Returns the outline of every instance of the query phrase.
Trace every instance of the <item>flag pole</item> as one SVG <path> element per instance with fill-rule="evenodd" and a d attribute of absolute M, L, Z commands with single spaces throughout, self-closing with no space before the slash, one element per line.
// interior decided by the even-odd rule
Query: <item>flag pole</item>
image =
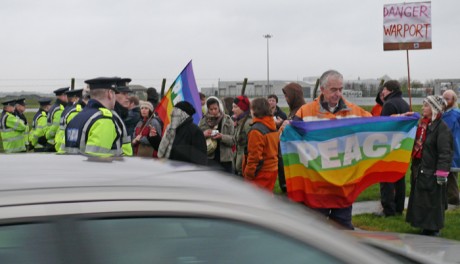
<path fill-rule="evenodd" d="M 163 98 L 164 94 L 165 87 L 166 83 L 166 78 L 163 78 L 161 88 L 160 98 Z"/>
<path fill-rule="evenodd" d="M 410 76 L 410 72 L 409 55 L 409 50 L 406 50 L 407 63 L 408 77 L 408 91 L 409 101 L 410 111 L 412 111 L 411 93 L 411 87 Z"/>
<path fill-rule="evenodd" d="M 244 97 L 245 93 L 245 92 L 247 84 L 248 78 L 244 78 L 243 84 L 242 86 L 241 95 L 243 95 Z"/>

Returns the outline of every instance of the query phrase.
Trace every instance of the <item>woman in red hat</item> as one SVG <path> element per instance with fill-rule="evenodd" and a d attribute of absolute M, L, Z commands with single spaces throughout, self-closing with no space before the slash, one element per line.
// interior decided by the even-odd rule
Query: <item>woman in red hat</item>
<path fill-rule="evenodd" d="M 234 171 L 236 175 L 242 176 L 242 159 L 244 154 L 244 150 L 247 144 L 248 139 L 247 136 L 250 129 L 250 124 L 252 123 L 252 119 L 250 113 L 250 102 L 247 96 L 238 96 L 234 98 L 232 110 L 234 114 L 233 117 L 236 123 L 235 128 L 235 132 L 234 136 L 235 140 L 236 150 L 233 161 Z"/>

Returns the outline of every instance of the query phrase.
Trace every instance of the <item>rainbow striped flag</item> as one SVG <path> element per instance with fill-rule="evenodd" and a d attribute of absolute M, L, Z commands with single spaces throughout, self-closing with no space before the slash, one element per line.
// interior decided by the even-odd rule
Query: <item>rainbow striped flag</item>
<path fill-rule="evenodd" d="M 281 148 L 284 165 L 288 197 L 297 202 L 302 202 L 312 208 L 342 208 L 350 206 L 364 189 L 373 184 L 380 182 L 395 182 L 404 176 L 409 166 L 419 115 L 415 114 L 415 116 L 355 118 L 308 122 L 293 122 L 286 126 L 281 136 Z"/>
<path fill-rule="evenodd" d="M 195 109 L 196 113 L 193 115 L 194 123 L 198 124 L 202 116 L 201 103 L 193 71 L 192 62 L 191 60 L 185 67 L 179 75 L 172 84 L 165 95 L 157 106 L 156 111 L 158 115 L 163 122 L 163 133 L 170 121 L 170 118 L 173 107 L 175 104 L 181 101 L 187 101 L 192 104 Z"/>

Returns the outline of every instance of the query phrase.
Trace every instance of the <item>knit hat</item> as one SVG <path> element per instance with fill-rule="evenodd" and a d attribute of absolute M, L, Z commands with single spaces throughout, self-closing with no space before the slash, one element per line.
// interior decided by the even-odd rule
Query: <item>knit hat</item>
<path fill-rule="evenodd" d="M 140 108 L 145 107 L 143 108 L 148 108 L 149 110 L 153 112 L 154 111 L 154 107 L 153 106 L 150 102 L 146 101 L 140 101 L 139 104 Z"/>
<path fill-rule="evenodd" d="M 431 95 L 427 97 L 423 102 L 429 104 L 432 110 L 432 121 L 434 121 L 437 117 L 439 113 L 443 113 L 447 104 L 447 103 L 443 97 L 438 95 Z"/>
<path fill-rule="evenodd" d="M 194 108 L 189 102 L 185 101 L 181 101 L 175 104 L 177 105 L 173 106 L 180 109 L 186 113 L 190 116 L 194 116 L 192 115 L 196 113 L 196 112 Z"/>
<path fill-rule="evenodd" d="M 239 108 L 245 112 L 249 110 L 250 106 L 250 103 L 248 97 L 244 96 L 238 96 L 234 99 L 233 103 L 237 105 Z"/>

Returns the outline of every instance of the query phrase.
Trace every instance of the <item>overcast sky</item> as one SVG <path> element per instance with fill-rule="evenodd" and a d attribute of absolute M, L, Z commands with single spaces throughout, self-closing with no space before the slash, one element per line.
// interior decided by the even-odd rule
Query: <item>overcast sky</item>
<path fill-rule="evenodd" d="M 32 90 L 45 89 L 32 87 L 30 83 L 38 79 L 57 88 L 67 86 L 71 77 L 77 78 L 77 86 L 82 85 L 82 80 L 100 76 L 114 76 L 131 77 L 134 84 L 159 87 L 162 78 L 167 78 L 168 87 L 189 60 L 193 60 L 195 76 L 199 87 L 217 86 L 218 80 L 241 80 L 246 77 L 250 80 L 265 80 L 267 76 L 267 42 L 263 35 L 268 33 L 274 35 L 270 40 L 270 79 L 299 80 L 308 76 L 317 76 L 327 69 L 335 69 L 343 73 L 346 79 L 378 78 L 386 74 L 395 79 L 407 76 L 406 51 L 383 51 L 383 5 L 403 1 L 371 0 L 211 0 L 80 0 L 2 0 L 0 11 L 1 52 L 0 65 L 0 90 L 5 91 L 13 89 Z M 411 79 L 460 78 L 460 0 L 432 0 L 432 30 L 433 50 L 410 51 Z"/>

